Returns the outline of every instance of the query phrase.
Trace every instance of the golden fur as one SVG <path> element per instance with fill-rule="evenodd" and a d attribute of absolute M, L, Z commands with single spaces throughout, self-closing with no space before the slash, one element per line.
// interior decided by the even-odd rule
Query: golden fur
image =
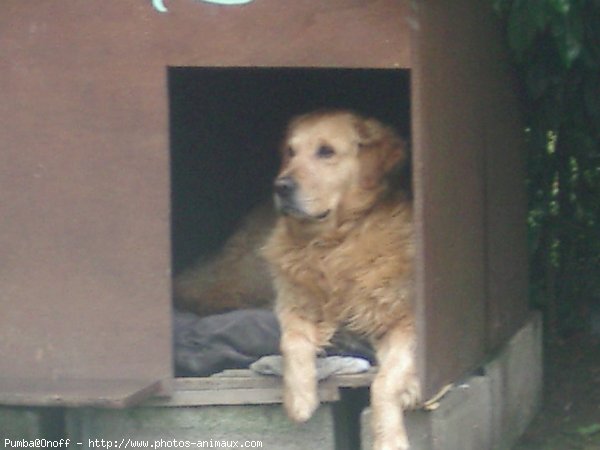
<path fill-rule="evenodd" d="M 295 421 L 306 421 L 318 406 L 315 372 L 315 355 L 326 344 L 338 327 L 345 326 L 370 338 L 376 350 L 380 368 L 371 388 L 375 450 L 408 449 L 408 444 L 401 411 L 416 401 L 419 391 L 414 362 L 415 337 L 412 310 L 414 245 L 411 204 L 405 193 L 391 190 L 386 176 L 407 158 L 404 144 L 391 129 L 372 119 L 366 119 L 345 111 L 316 112 L 297 118 L 290 125 L 282 148 L 283 164 L 275 185 L 275 202 L 281 214 L 263 252 L 272 270 L 276 294 L 276 310 L 282 329 L 281 351 L 284 358 L 284 402 L 288 415 Z"/>
<path fill-rule="evenodd" d="M 174 283 L 174 296 L 177 307 L 204 316 L 250 307 L 271 307 L 275 295 L 266 262 L 260 254 L 260 250 L 272 230 L 276 217 L 271 204 L 263 204 L 253 210 L 242 222 L 239 228 L 226 242 L 220 252 L 210 258 L 205 258 L 189 269 L 177 276 Z"/>

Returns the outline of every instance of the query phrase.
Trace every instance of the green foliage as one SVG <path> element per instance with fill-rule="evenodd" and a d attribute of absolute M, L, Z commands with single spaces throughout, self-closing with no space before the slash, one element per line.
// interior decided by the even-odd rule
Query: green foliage
<path fill-rule="evenodd" d="M 594 423 L 588 426 L 580 427 L 577 430 L 578 433 L 585 436 L 590 436 L 595 434 L 600 433 L 600 423 Z"/>
<path fill-rule="evenodd" d="M 530 207 L 529 224 L 531 247 L 532 299 L 534 304 L 544 309 L 551 333 L 584 329 L 593 301 L 600 301 L 600 0 L 494 0 L 494 8 L 505 21 L 508 43 L 522 79 L 530 151 L 528 157 Z"/>

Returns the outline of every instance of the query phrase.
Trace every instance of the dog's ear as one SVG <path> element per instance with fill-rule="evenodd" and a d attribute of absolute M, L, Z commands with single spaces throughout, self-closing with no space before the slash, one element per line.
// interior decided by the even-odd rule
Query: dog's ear
<path fill-rule="evenodd" d="M 358 119 L 356 123 L 356 128 L 358 132 L 359 140 L 360 181 L 361 187 L 368 189 L 372 189 L 380 185 L 384 177 L 404 165 L 407 158 L 407 154 L 405 142 L 390 128 L 373 119 Z"/>

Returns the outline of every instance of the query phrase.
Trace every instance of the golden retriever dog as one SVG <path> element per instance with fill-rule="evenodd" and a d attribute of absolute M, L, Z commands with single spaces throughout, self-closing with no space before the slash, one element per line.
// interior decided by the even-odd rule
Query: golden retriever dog
<path fill-rule="evenodd" d="M 275 296 L 275 311 L 280 322 L 282 335 L 280 347 L 284 362 L 284 406 L 289 417 L 298 423 L 308 420 L 319 405 L 315 372 L 316 355 L 330 341 L 337 328 L 348 329 L 369 339 L 377 352 L 378 370 L 371 387 L 371 401 L 375 450 L 409 449 L 402 412 L 418 400 L 419 388 L 414 359 L 415 335 L 412 310 L 414 241 L 411 204 L 408 193 L 396 185 L 398 169 L 406 163 L 407 155 L 404 143 L 392 129 L 375 120 L 342 110 L 312 112 L 296 118 L 289 124 L 281 149 L 282 165 L 274 184 L 275 215 L 271 207 L 258 208 L 249 216 L 216 257 L 201 263 L 175 280 L 175 295 L 178 305 L 203 315 L 252 306 L 266 306 Z"/>
<path fill-rule="evenodd" d="M 263 251 L 273 276 L 276 298 L 275 309 L 282 329 L 281 350 L 284 361 L 284 406 L 290 418 L 298 422 L 307 421 L 319 404 L 315 371 L 315 357 L 320 348 L 327 344 L 336 329 L 343 326 L 370 339 L 376 351 L 379 369 L 370 388 L 375 450 L 409 449 L 402 411 L 417 401 L 419 389 L 414 360 L 415 336 L 412 310 L 414 245 L 412 207 L 406 192 L 393 189 L 389 177 L 407 158 L 404 142 L 391 129 L 374 120 L 345 111 L 322 111 L 301 116 L 290 123 L 282 148 L 282 167 L 274 183 L 275 204 L 279 217 Z"/>

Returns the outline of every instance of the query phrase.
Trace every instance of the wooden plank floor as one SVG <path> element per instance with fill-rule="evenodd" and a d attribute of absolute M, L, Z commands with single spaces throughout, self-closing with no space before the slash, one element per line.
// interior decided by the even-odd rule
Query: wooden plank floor
<path fill-rule="evenodd" d="M 198 378 L 176 378 L 170 381 L 171 397 L 153 398 L 143 403 L 144 406 L 171 406 L 175 407 L 186 406 L 259 404 L 281 403 L 283 401 L 282 394 L 282 381 L 280 377 L 260 375 L 250 370 L 228 370 L 210 377 Z M 319 395 L 322 402 L 332 402 L 340 399 L 339 388 L 355 388 L 369 386 L 376 370 L 372 370 L 364 373 L 332 376 L 319 383 Z"/>

